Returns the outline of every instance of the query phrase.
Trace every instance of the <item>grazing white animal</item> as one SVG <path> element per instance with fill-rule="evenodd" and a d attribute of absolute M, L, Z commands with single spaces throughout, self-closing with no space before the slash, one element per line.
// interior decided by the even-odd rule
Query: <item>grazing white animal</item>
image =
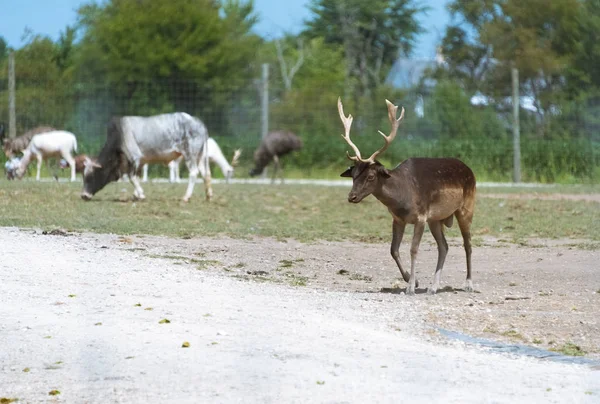
<path fill-rule="evenodd" d="M 5 174 L 7 179 L 12 181 L 15 177 L 15 173 L 17 169 L 20 165 L 20 158 L 18 157 L 14 157 L 11 159 L 6 161 L 5 164 Z"/>
<path fill-rule="evenodd" d="M 43 160 L 52 157 L 61 157 L 67 161 L 71 167 L 71 181 L 75 181 L 75 162 L 71 152 L 77 152 L 77 141 L 75 135 L 70 132 L 59 130 L 38 134 L 33 136 L 29 144 L 25 150 L 19 166 L 16 171 L 16 175 L 20 180 L 23 176 L 34 155 L 37 159 L 37 171 L 36 180 L 40 181 L 40 171 Z"/>
<path fill-rule="evenodd" d="M 187 190 L 183 198 L 185 202 L 190 200 L 199 170 L 198 165 L 200 157 L 205 150 L 208 133 L 206 127 L 199 119 L 182 112 L 147 117 L 129 116 L 112 118 L 108 125 L 106 142 L 96 161 L 90 159 L 86 160 L 84 171 L 84 185 L 81 197 L 85 200 L 90 200 L 92 196 L 110 182 L 119 180 L 124 174 L 128 175 L 134 187 L 134 197 L 140 199 L 146 199 L 138 177 L 145 163 L 167 163 L 181 156 L 185 159 L 190 174 Z M 209 201 L 212 194 L 209 174 L 204 178 L 206 197 Z"/>
<path fill-rule="evenodd" d="M 207 142 L 208 156 L 209 161 L 217 164 L 220 168 L 227 182 L 233 177 L 234 172 L 234 168 L 237 164 L 242 151 L 238 148 L 234 153 L 231 164 L 229 163 L 223 154 L 221 149 L 218 144 L 214 139 L 209 137 Z M 182 157 L 169 162 L 169 180 L 171 183 L 180 182 L 180 172 L 179 170 Z M 203 154 L 200 160 L 199 169 L 201 176 L 204 177 L 207 169 L 210 173 L 210 167 L 206 161 L 206 154 Z M 148 182 L 148 166 L 146 163 L 143 168 L 143 182 Z"/>

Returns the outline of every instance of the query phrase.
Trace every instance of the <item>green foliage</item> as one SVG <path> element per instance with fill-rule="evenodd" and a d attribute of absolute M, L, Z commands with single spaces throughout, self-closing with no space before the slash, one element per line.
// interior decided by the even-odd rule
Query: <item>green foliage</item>
<path fill-rule="evenodd" d="M 233 72 L 242 73 L 257 44 L 257 38 L 249 32 L 257 18 L 253 14 L 252 3 L 244 4 L 233 1 L 226 2 L 223 8 L 212 0 L 185 0 L 174 2 L 167 0 L 113 0 L 102 6 L 85 6 L 79 9 L 80 23 L 85 29 L 82 41 L 82 51 L 86 56 L 87 63 L 95 65 L 105 71 L 106 77 L 110 82 L 124 83 L 146 79 L 177 77 L 196 80 L 205 84 L 206 88 L 226 89 L 237 88 L 244 78 L 244 74 L 228 77 Z"/>
<path fill-rule="evenodd" d="M 64 32 L 61 32 L 60 36 L 56 44 L 56 47 L 54 59 L 53 59 L 60 71 L 64 71 L 63 72 L 71 67 L 73 63 L 73 56 L 75 44 L 76 28 L 67 25 Z"/>
<path fill-rule="evenodd" d="M 209 126 L 221 132 L 225 106 L 239 89 L 247 86 L 254 74 L 253 65 L 255 52 L 260 42 L 259 38 L 250 31 L 256 21 L 252 1 L 243 3 L 236 0 L 217 2 L 210 0 L 184 0 L 175 2 L 168 0 L 113 0 L 101 5 L 89 4 L 78 9 L 80 27 L 84 30 L 76 65 L 80 77 L 93 80 L 99 83 L 98 93 L 84 93 L 86 97 L 104 96 L 105 89 L 109 87 L 111 95 L 123 102 L 120 108 L 111 108 L 111 113 L 148 115 L 153 113 L 183 110 L 205 118 Z M 158 81 L 156 86 L 147 85 Z"/>
<path fill-rule="evenodd" d="M 440 140 L 482 138 L 490 140 L 500 139 L 505 137 L 505 130 L 502 128 L 498 119 L 491 108 L 475 108 L 470 104 L 470 99 L 457 84 L 445 81 L 438 83 L 434 90 L 431 102 L 425 107 L 426 111 L 430 112 L 437 127 Z"/>
<path fill-rule="evenodd" d="M 16 106 L 18 127 L 17 133 L 43 124 L 61 126 L 69 114 L 72 107 L 72 102 L 69 85 L 63 81 L 64 77 L 55 61 L 58 53 L 57 45 L 49 38 L 37 35 L 30 35 L 27 43 L 15 52 Z M 8 57 L 3 62 L 0 58 L 0 82 L 7 80 L 8 68 Z M 8 105 L 0 102 L 0 116 L 8 117 Z M 4 100 L 8 98 L 7 89 L 1 88 L 0 95 Z"/>
<path fill-rule="evenodd" d="M 594 91 L 600 89 L 600 41 L 598 37 L 600 32 L 600 1 L 596 0 L 583 0 L 580 10 L 579 21 L 579 40 L 574 45 L 574 59 L 568 68 L 569 90 L 570 94 L 576 94 L 586 90 L 591 86 Z"/>
<path fill-rule="evenodd" d="M 472 43 L 468 41 L 468 34 L 462 27 L 452 25 L 447 28 L 446 35 L 442 41 L 441 51 L 444 56 L 446 64 L 430 73 L 434 78 L 441 80 L 452 80 L 460 84 L 463 89 L 471 95 L 477 92 L 487 93 L 487 84 L 485 76 L 489 69 L 489 55 L 490 51 L 488 47 L 477 43 Z"/>
<path fill-rule="evenodd" d="M 443 43 L 443 49 L 448 68 L 440 68 L 434 75 L 439 78 L 457 79 L 469 94 L 479 91 L 496 100 L 497 105 L 502 105 L 511 93 L 510 69 L 515 66 L 519 71 L 521 93 L 534 97 L 537 112 L 535 132 L 541 137 L 550 137 L 549 128 L 552 110 L 560 108 L 561 93 L 567 89 L 566 74 L 585 78 L 585 74 L 576 73 L 572 67 L 578 49 L 591 49 L 591 43 L 579 44 L 582 37 L 582 2 L 578 0 L 533 0 L 525 2 L 518 0 L 453 0 L 448 7 L 455 20 L 460 22 L 449 25 Z"/>
<path fill-rule="evenodd" d="M 314 17 L 306 23 L 306 29 L 303 34 L 309 38 L 323 38 L 325 43 L 343 48 L 345 61 L 346 76 L 345 87 L 356 87 L 361 97 L 370 94 L 372 90 L 381 84 L 398 56 L 410 54 L 416 42 L 417 36 L 423 30 L 416 17 L 427 9 L 417 5 L 411 0 L 374 0 L 367 2 L 359 0 L 312 0 L 309 7 Z"/>
<path fill-rule="evenodd" d="M 9 49 L 8 45 L 5 39 L 1 36 L 0 37 L 0 65 L 8 55 Z"/>

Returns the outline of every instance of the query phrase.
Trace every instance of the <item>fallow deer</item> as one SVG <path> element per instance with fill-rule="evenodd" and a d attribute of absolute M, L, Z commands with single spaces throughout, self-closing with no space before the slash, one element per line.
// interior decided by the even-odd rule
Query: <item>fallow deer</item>
<path fill-rule="evenodd" d="M 476 187 L 475 177 L 471 169 L 457 158 L 409 158 L 390 171 L 375 159 L 386 150 L 396 136 L 399 125 L 404 115 L 404 107 L 401 112 L 400 117 L 396 118 L 398 107 L 386 100 L 391 129 L 388 136 L 379 131 L 385 141 L 384 146 L 366 159 L 362 159 L 359 148 L 350 140 L 350 131 L 353 118 L 352 115 L 345 116 L 341 99 L 338 99 L 338 110 L 345 132 L 342 136 L 355 153 L 352 157 L 347 151 L 347 157 L 356 163 L 340 175 L 353 178 L 353 185 L 348 197 L 349 202 L 358 203 L 371 194 L 387 207 L 393 218 L 391 254 L 408 286 L 405 293 L 413 295 L 418 284 L 415 273 L 415 266 L 419 246 L 426 223 L 436 241 L 438 249 L 438 258 L 433 283 L 427 292 L 435 294 L 440 285 L 441 273 L 448 250 L 448 245 L 444 235 L 444 226 L 451 227 L 455 215 L 463 238 L 466 255 L 467 273 L 465 290 L 471 292 L 473 288 L 471 276 L 471 242 L 470 229 L 474 211 Z M 402 267 L 399 255 L 399 248 L 407 224 L 414 224 L 414 233 L 410 250 L 411 258 L 411 267 L 410 276 Z"/>

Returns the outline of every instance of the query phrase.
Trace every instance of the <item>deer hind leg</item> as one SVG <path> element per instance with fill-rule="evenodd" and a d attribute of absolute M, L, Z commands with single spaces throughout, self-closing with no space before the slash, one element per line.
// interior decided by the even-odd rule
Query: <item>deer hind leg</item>
<path fill-rule="evenodd" d="M 142 175 L 142 182 L 144 183 L 148 182 L 148 164 L 144 164 L 142 170 L 143 174 Z"/>
<path fill-rule="evenodd" d="M 191 197 L 197 178 L 199 171 L 197 162 L 192 158 L 186 158 L 186 164 L 188 168 L 189 173 L 188 182 L 188 186 L 185 194 L 183 198 L 183 202 L 188 202 Z"/>
<path fill-rule="evenodd" d="M 444 263 L 447 255 L 448 249 L 448 245 L 446 239 L 444 235 L 443 224 L 446 221 L 434 221 L 428 223 L 431 232 L 433 236 L 436 241 L 438 249 L 438 257 L 434 279 L 432 286 L 428 290 L 428 294 L 435 294 L 438 289 L 440 285 L 441 275 Z"/>
<path fill-rule="evenodd" d="M 470 229 L 472 221 L 472 211 L 459 210 L 461 211 L 456 212 L 456 216 L 463 239 L 466 256 L 467 270 L 466 283 L 465 290 L 468 292 L 473 292 L 473 285 L 471 277 L 472 272 L 471 259 L 472 248 L 471 245 L 471 236 Z"/>
<path fill-rule="evenodd" d="M 62 158 L 68 163 L 71 170 L 71 174 L 70 181 L 72 182 L 76 180 L 76 164 L 74 159 L 70 153 L 64 153 L 60 155 L 63 157 Z M 58 158 L 57 161 L 59 161 Z"/>
<path fill-rule="evenodd" d="M 37 168 L 36 181 L 40 181 L 40 179 L 41 167 L 43 162 L 43 158 L 41 154 L 37 154 L 36 156 L 37 158 Z"/>
<path fill-rule="evenodd" d="M 181 181 L 180 178 L 180 164 L 182 160 L 182 157 L 181 157 L 175 160 L 174 168 L 175 167 L 174 172 L 175 170 L 175 176 L 174 178 L 176 183 L 178 183 Z"/>
<path fill-rule="evenodd" d="M 279 157 L 276 155 L 274 155 L 273 158 L 274 164 L 272 176 L 271 180 L 271 184 L 274 184 L 276 179 L 276 175 L 280 165 Z"/>
<path fill-rule="evenodd" d="M 278 170 L 280 174 L 281 184 L 284 184 L 284 171 L 283 164 L 280 159 L 278 162 Z"/>
<path fill-rule="evenodd" d="M 393 223 L 393 234 L 391 246 L 391 254 L 398 267 L 403 278 L 405 282 L 409 283 L 410 279 L 410 276 L 408 272 L 404 270 L 401 264 L 399 251 L 399 247 L 402 241 L 406 225 L 403 223 L 399 223 L 394 220 Z M 416 285 L 418 288 L 418 281 L 416 281 Z"/>
<path fill-rule="evenodd" d="M 200 160 L 199 168 L 201 176 L 204 178 L 205 184 L 206 186 L 206 180 L 208 177 L 209 185 L 210 187 L 210 182 L 212 178 L 212 175 L 210 167 L 210 162 L 209 158 L 207 154 L 203 154 Z M 212 198 L 212 188 L 210 189 L 211 195 Z M 179 176 L 179 174 L 177 170 L 177 179 Z M 207 198 L 208 201 L 211 198 Z"/>
<path fill-rule="evenodd" d="M 203 177 L 205 188 L 206 200 L 209 201 L 212 199 L 213 194 L 211 180 L 212 182 L 212 176 L 210 168 L 208 153 L 208 145 L 206 142 L 205 147 L 205 158 L 201 163 L 204 167 L 205 173 Z"/>
<path fill-rule="evenodd" d="M 411 271 L 409 283 L 406 292 L 407 295 L 414 295 L 416 286 L 416 262 L 418 250 L 422 236 L 424 231 L 425 223 L 424 221 L 417 221 L 414 228 L 414 232 L 410 251 L 411 257 Z"/>

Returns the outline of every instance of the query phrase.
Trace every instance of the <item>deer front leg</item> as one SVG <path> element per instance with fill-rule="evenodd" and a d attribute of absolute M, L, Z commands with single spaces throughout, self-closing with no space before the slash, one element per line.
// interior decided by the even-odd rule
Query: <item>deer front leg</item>
<path fill-rule="evenodd" d="M 134 199 L 140 200 L 144 200 L 145 198 L 144 192 L 141 186 L 139 176 L 141 172 L 141 168 L 136 162 L 136 168 L 128 173 L 129 179 L 131 183 L 134 187 Z"/>
<path fill-rule="evenodd" d="M 415 270 L 417 254 L 421 239 L 424 231 L 425 223 L 424 221 L 418 221 L 415 225 L 411 248 L 410 250 L 411 258 L 411 271 L 409 283 L 406 292 L 407 295 L 414 295 L 416 286 L 416 274 Z"/>
<path fill-rule="evenodd" d="M 438 249 L 438 257 L 434 279 L 432 286 L 428 290 L 428 294 L 435 294 L 440 285 L 441 276 L 442 270 L 448 250 L 448 245 L 443 233 L 443 221 L 435 221 L 429 223 L 429 227 L 431 232 L 433 236 L 436 241 Z"/>
<path fill-rule="evenodd" d="M 398 267 L 405 282 L 410 282 L 410 277 L 407 271 L 404 270 L 401 264 L 399 251 L 399 247 L 402 241 L 406 225 L 405 223 L 400 223 L 393 220 L 393 236 L 391 246 L 391 254 Z M 416 281 L 416 286 L 418 286 L 418 281 Z"/>
<path fill-rule="evenodd" d="M 130 173 L 129 176 L 130 181 L 134 187 L 134 199 L 140 200 L 144 200 L 145 196 L 142 188 L 140 182 L 139 177 L 135 174 Z"/>

